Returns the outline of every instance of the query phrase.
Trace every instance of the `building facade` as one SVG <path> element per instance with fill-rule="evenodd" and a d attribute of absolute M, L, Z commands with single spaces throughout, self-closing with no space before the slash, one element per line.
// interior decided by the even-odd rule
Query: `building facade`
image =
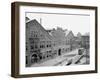
<path fill-rule="evenodd" d="M 29 66 L 33 63 L 41 61 L 42 59 L 46 59 L 46 57 L 51 56 L 52 50 L 52 38 L 38 22 L 37 20 L 32 20 L 26 23 L 26 66 Z"/>
<path fill-rule="evenodd" d="M 47 60 L 53 58 L 57 56 L 59 56 L 70 51 L 71 51 L 76 48 L 75 39 L 75 37 L 72 31 L 64 30 L 63 29 L 59 27 L 56 29 L 49 30 L 45 30 L 41 24 L 42 23 L 39 23 L 36 19 L 32 20 L 26 19 L 29 21 L 26 21 L 26 67 L 28 67 L 32 65 L 33 64 Z"/>
<path fill-rule="evenodd" d="M 89 35 L 82 35 L 81 38 L 81 47 L 86 48 L 84 49 L 89 49 L 90 47 L 90 39 Z"/>

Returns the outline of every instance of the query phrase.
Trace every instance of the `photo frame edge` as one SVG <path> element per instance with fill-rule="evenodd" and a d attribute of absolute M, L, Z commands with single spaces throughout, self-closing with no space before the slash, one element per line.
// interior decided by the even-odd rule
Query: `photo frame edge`
<path fill-rule="evenodd" d="M 91 71 L 84 71 L 70 72 L 65 72 L 61 73 L 63 72 L 54 73 L 36 74 L 21 75 L 19 73 L 19 46 L 18 48 L 19 44 L 19 33 L 20 35 L 19 28 L 19 22 L 20 24 L 19 19 L 19 15 L 20 15 L 19 12 L 19 6 L 24 5 L 24 6 L 28 6 L 30 3 L 26 2 L 13 2 L 11 5 L 11 76 L 16 78 L 31 77 L 36 77 L 47 76 L 51 76 L 64 75 L 79 74 L 93 73 L 97 73 L 97 43 L 98 45 L 97 40 L 97 34 L 98 36 L 97 29 L 97 7 L 95 6 L 96 7 L 90 6 L 84 6 L 86 7 L 79 6 L 78 5 L 74 8 L 77 9 L 77 8 L 79 9 L 79 7 L 81 7 L 80 9 L 85 9 L 83 8 L 88 9 L 92 10 L 90 9 L 92 9 L 96 11 L 95 14 L 95 28 L 96 26 L 95 31 L 95 49 L 96 47 L 95 54 L 95 64 L 96 62 L 95 66 L 95 70 Z M 32 7 L 32 4 L 37 4 L 34 6 L 38 5 L 37 6 L 39 5 L 42 6 L 49 5 L 49 7 L 52 6 L 52 4 L 48 4 L 44 3 L 46 4 L 43 3 L 31 3 L 31 5 Z M 62 6 L 63 8 L 65 5 L 53 4 L 53 6 L 54 8 L 54 5 L 61 7 Z M 69 7 L 71 6 L 70 4 Z M 71 5 L 74 6 L 76 5 Z M 39 4 L 43 4 L 41 5 Z M 68 6 L 65 7 L 66 8 Z M 17 12 L 18 14 L 16 14 Z"/>

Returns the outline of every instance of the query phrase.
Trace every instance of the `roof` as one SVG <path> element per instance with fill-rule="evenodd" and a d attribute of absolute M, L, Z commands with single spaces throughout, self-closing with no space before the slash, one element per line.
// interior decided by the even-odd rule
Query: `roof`
<path fill-rule="evenodd" d="M 26 22 L 30 20 L 27 16 L 26 18 Z"/>
<path fill-rule="evenodd" d="M 87 35 L 84 35 L 80 37 L 84 38 L 89 38 L 89 36 Z"/>
<path fill-rule="evenodd" d="M 44 32 L 45 35 L 46 33 L 46 37 L 47 35 L 49 39 L 53 39 L 52 38 L 49 34 L 43 27 L 36 19 L 34 19 L 26 23 L 27 24 L 37 25 L 35 26 L 39 28 Z"/>
<path fill-rule="evenodd" d="M 65 36 L 66 36 L 72 31 L 67 31 L 69 30 L 65 31 Z"/>

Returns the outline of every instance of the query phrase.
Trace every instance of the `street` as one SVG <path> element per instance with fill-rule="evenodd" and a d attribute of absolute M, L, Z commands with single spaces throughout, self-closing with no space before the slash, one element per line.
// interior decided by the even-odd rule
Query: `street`
<path fill-rule="evenodd" d="M 64 66 L 73 65 L 77 65 L 86 64 L 86 62 L 87 60 L 88 62 L 87 63 L 89 63 L 89 59 L 88 57 L 88 60 L 86 56 L 84 56 L 85 53 L 86 55 L 86 51 L 84 51 L 83 55 L 79 55 L 78 54 L 78 49 L 76 49 L 72 51 L 67 53 L 63 53 L 62 55 L 52 59 L 39 63 L 34 63 L 36 64 L 31 65 L 31 67 L 35 67 L 46 66 Z"/>

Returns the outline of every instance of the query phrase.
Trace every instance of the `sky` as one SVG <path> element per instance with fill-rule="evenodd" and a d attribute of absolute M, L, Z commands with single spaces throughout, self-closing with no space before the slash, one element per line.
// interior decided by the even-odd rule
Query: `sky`
<path fill-rule="evenodd" d="M 60 27 L 63 29 L 71 30 L 74 34 L 74 35 L 78 35 L 77 34 L 79 31 L 82 35 L 83 34 L 90 32 L 90 16 L 88 15 L 79 15 L 65 14 L 55 14 L 41 13 L 34 13 L 30 12 L 32 13 L 28 12 L 27 14 L 26 12 L 26 15 L 29 19 L 30 17 L 30 20 L 36 19 L 40 24 L 40 17 L 42 21 L 41 20 L 41 25 L 46 29 L 51 29 L 55 28 Z"/>

